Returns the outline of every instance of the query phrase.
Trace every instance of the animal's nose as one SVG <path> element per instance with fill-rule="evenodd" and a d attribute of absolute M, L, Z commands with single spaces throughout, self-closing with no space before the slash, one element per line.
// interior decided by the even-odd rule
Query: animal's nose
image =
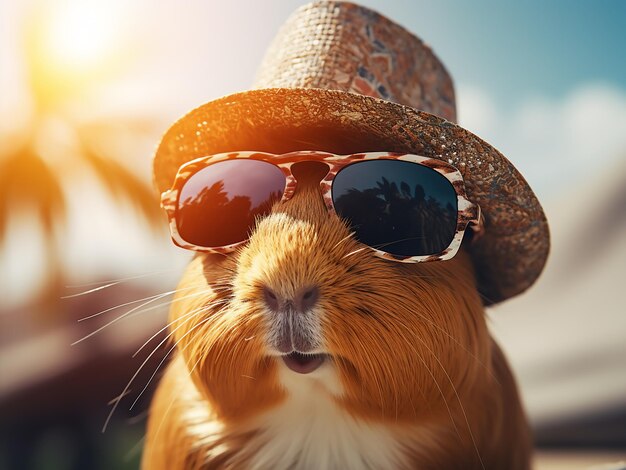
<path fill-rule="evenodd" d="M 281 312 L 290 311 L 298 313 L 304 313 L 312 309 L 316 304 L 319 298 L 319 288 L 315 286 L 309 286 L 299 289 L 292 297 L 287 297 L 279 295 L 267 287 L 263 287 L 263 296 L 266 304 L 270 310 L 277 313 Z"/>

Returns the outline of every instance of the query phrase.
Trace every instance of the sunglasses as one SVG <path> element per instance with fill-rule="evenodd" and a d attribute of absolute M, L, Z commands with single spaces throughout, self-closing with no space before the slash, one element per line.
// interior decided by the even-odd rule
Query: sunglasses
<path fill-rule="evenodd" d="M 406 262 L 419 262 L 450 259 L 457 253 L 468 225 L 477 233 L 482 229 L 481 208 L 467 199 L 461 173 L 455 167 L 441 160 L 415 155 L 384 152 L 375 152 L 341 155 L 315 151 L 298 151 L 280 155 L 258 152 L 233 152 L 198 158 L 183 165 L 179 169 L 171 189 L 162 193 L 161 204 L 168 214 L 172 239 L 179 247 L 207 253 L 230 253 L 247 241 L 259 218 L 269 214 L 274 206 L 292 198 L 298 183 L 292 172 L 293 166 L 306 161 L 324 162 L 329 170 L 319 183 L 323 198 L 330 213 L 338 216 L 347 223 L 357 240 L 373 249 L 375 254 L 383 258 Z"/>

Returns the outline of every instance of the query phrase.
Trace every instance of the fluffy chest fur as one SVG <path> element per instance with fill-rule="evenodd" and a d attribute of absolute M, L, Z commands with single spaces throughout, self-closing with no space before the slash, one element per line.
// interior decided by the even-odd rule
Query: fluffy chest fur
<path fill-rule="evenodd" d="M 262 432 L 258 433 L 250 444 L 258 450 L 251 460 L 251 468 L 286 468 L 351 469 L 378 468 L 398 468 L 405 461 L 397 437 L 393 431 L 384 426 L 355 419 L 337 405 L 332 396 L 341 392 L 337 378 L 330 366 L 326 366 L 305 377 L 286 370 L 280 370 L 281 381 L 289 393 L 286 401 L 260 418 L 258 424 Z"/>
<path fill-rule="evenodd" d="M 341 386 L 333 366 L 326 364 L 309 375 L 294 374 L 281 364 L 279 377 L 287 393 L 286 400 L 244 425 L 233 428 L 213 420 L 210 411 L 195 396 L 196 408 L 186 408 L 184 416 L 186 434 L 195 442 L 199 460 L 209 463 L 211 469 L 214 461 L 222 465 L 230 461 L 236 468 L 242 465 L 251 469 L 381 469 L 408 468 L 406 447 L 415 447 L 414 432 L 409 435 L 391 426 L 368 422 L 352 416 L 338 405 L 334 398 L 342 395 Z"/>

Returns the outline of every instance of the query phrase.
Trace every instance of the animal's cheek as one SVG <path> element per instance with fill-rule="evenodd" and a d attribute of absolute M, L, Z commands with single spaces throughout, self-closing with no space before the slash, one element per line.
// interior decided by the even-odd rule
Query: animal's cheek
<path fill-rule="evenodd" d="M 233 307 L 207 321 L 204 327 L 198 331 L 188 351 L 184 354 L 188 368 L 192 371 L 196 383 L 212 401 L 223 403 L 243 400 L 254 395 L 255 387 L 267 387 L 272 386 L 275 374 L 275 366 L 268 354 L 265 340 L 266 332 L 266 325 L 264 320 L 256 311 Z"/>

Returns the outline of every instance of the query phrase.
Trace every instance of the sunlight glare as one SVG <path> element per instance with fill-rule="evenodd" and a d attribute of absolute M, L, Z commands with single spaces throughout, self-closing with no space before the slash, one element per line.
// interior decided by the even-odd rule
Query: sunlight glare
<path fill-rule="evenodd" d="M 121 16 L 117 10 L 120 4 L 116 2 L 107 2 L 91 0 L 61 2 L 52 9 L 46 39 L 50 62 L 61 68 L 70 68 L 74 70 L 84 70 L 99 65 L 103 60 L 110 59 L 111 55 L 120 44 L 116 44 L 118 23 Z"/>

